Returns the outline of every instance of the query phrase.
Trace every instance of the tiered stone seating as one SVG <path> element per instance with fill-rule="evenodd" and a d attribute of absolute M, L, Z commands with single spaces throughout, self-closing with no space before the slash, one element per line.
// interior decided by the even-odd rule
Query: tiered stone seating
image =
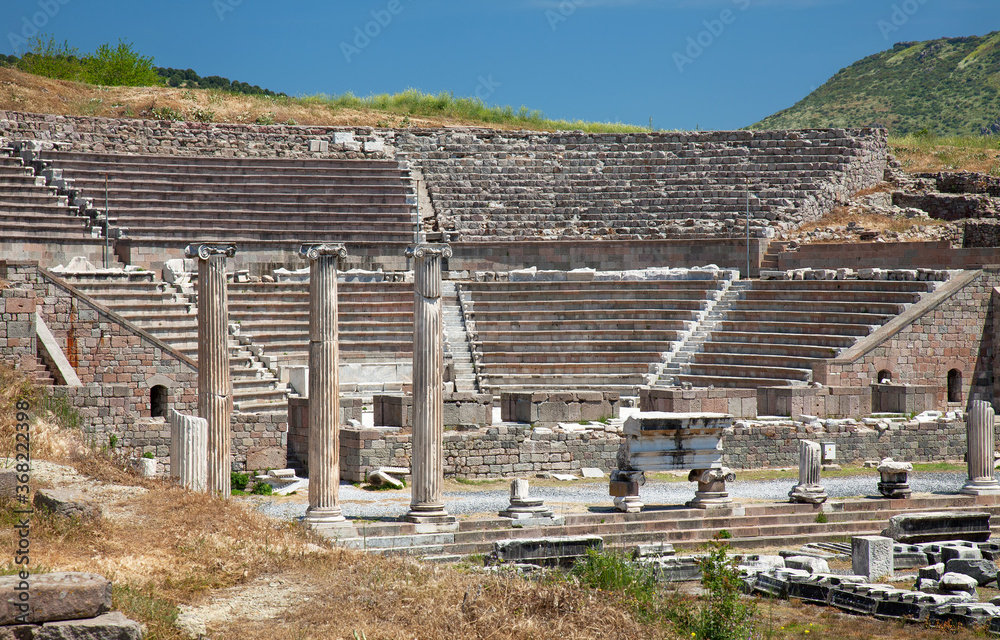
<path fill-rule="evenodd" d="M 86 219 L 70 208 L 65 197 L 57 195 L 56 190 L 45 186 L 44 179 L 35 177 L 31 169 L 23 166 L 21 159 L 0 153 L 0 235 L 5 240 L 27 239 L 54 242 L 64 239 L 79 239 L 87 236 Z"/>
<path fill-rule="evenodd" d="M 44 151 L 41 158 L 57 169 L 98 209 L 104 208 L 105 178 L 107 174 L 109 210 L 117 225 L 128 229 L 128 236 L 137 242 L 145 240 L 184 243 L 195 240 L 240 242 L 242 246 L 293 245 L 300 242 L 325 241 L 332 237 L 344 242 L 412 242 L 417 227 L 408 171 L 395 161 L 373 160 L 278 159 L 121 155 L 62 151 Z"/>
<path fill-rule="evenodd" d="M 339 355 L 341 362 L 408 361 L 412 360 L 413 313 L 413 283 L 395 282 L 369 283 L 356 282 L 338 283 Z M 230 322 L 240 322 L 241 332 L 253 335 L 253 344 L 263 346 L 265 354 L 277 355 L 282 363 L 308 365 L 309 328 L 308 283 L 283 282 L 279 283 L 230 283 L 229 288 Z"/>
<path fill-rule="evenodd" d="M 464 240 L 485 240 L 508 236 L 551 238 L 562 236 L 628 238 L 716 236 L 741 229 L 747 212 L 746 179 L 751 180 L 750 226 L 764 228 L 776 220 L 796 221 L 821 214 L 830 203 L 830 195 L 864 174 L 858 157 L 865 144 L 850 132 L 841 130 L 794 132 L 715 132 L 699 134 L 590 135 L 573 133 L 539 135 L 478 131 L 470 132 L 415 132 L 400 136 L 397 143 L 422 170 L 438 213 L 453 218 L 456 233 Z"/>
<path fill-rule="evenodd" d="M 751 282 L 746 290 L 723 311 L 722 320 L 715 323 L 700 352 L 693 354 L 691 362 L 677 379 L 695 386 L 746 387 L 804 385 L 811 381 L 812 364 L 820 359 L 831 358 L 903 311 L 907 305 L 918 301 L 923 293 L 933 290 L 933 283 L 925 282 L 854 280 L 762 280 Z"/>
<path fill-rule="evenodd" d="M 715 293 L 716 280 L 684 280 L 680 281 L 551 282 L 472 282 L 459 285 L 472 301 L 472 316 L 475 321 L 475 346 L 481 357 L 483 386 L 495 394 L 509 390 L 595 389 L 634 394 L 635 387 L 644 383 L 651 364 L 659 362 L 661 353 L 670 350 Z"/>

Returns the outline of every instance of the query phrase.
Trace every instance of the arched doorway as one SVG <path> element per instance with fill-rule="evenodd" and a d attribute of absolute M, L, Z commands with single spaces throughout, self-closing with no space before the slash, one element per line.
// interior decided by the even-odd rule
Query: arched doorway
<path fill-rule="evenodd" d="M 168 418 L 168 390 L 166 386 L 160 385 L 154 385 L 150 390 L 150 401 L 151 417 L 159 417 Z"/>
<path fill-rule="evenodd" d="M 962 372 L 957 369 L 950 369 L 947 374 L 947 394 L 948 402 L 953 402 L 957 403 L 962 402 Z"/>

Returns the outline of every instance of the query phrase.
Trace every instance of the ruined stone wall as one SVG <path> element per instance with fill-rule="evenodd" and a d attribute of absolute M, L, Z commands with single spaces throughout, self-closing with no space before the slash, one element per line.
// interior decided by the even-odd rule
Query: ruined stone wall
<path fill-rule="evenodd" d="M 23 140 L 38 140 L 65 150 L 131 154 L 281 158 L 387 158 L 382 135 L 369 127 L 324 127 L 285 125 L 228 124 L 48 115 L 0 110 L 0 138 L 12 142 Z"/>
<path fill-rule="evenodd" d="M 545 471 L 578 472 L 583 467 L 597 467 L 607 472 L 616 467 L 615 459 L 621 438 L 617 433 L 594 431 L 575 433 L 533 433 L 530 425 L 500 425 L 474 431 L 449 431 L 444 434 L 445 475 L 469 478 L 489 478 L 523 476 Z M 341 455 L 341 479 L 353 482 L 365 481 L 368 472 L 384 466 L 409 467 L 411 458 L 410 434 L 403 434 L 391 429 L 361 429 L 345 428 L 340 431 Z"/>
<path fill-rule="evenodd" d="M 962 249 L 952 248 L 947 240 L 926 242 L 874 243 L 823 244 L 802 245 L 796 249 L 783 251 L 778 254 L 777 270 L 810 269 L 866 268 L 905 269 L 923 268 L 932 269 L 975 269 L 1000 262 L 1000 255 L 992 248 L 974 248 Z"/>
<path fill-rule="evenodd" d="M 803 423 L 785 423 L 765 426 L 738 424 L 723 437 L 724 461 L 730 468 L 745 469 L 788 466 L 797 466 L 799 459 L 799 441 L 805 439 L 836 444 L 838 463 L 857 463 L 867 460 L 880 460 L 886 457 L 908 462 L 961 461 L 966 452 L 966 426 L 963 420 L 941 420 L 922 423 L 887 423 L 887 428 L 867 428 L 849 424 L 832 425 L 819 429 Z"/>
<path fill-rule="evenodd" d="M 4 288 L 0 292 L 0 362 L 18 368 L 33 361 L 37 351 L 37 344 L 35 320 L 36 299 L 32 289 Z M 0 272 L 0 282 L 4 281 L 5 275 Z"/>
<path fill-rule="evenodd" d="M 1000 269 L 983 270 L 970 282 L 942 301 L 928 312 L 914 319 L 870 350 L 856 357 L 850 357 L 849 352 L 840 357 L 814 366 L 814 380 L 829 386 L 866 387 L 875 381 L 879 371 L 890 371 L 892 383 L 947 387 L 949 370 L 957 369 L 962 375 L 961 402 L 967 404 L 971 399 L 993 400 L 994 314 L 991 303 L 992 289 L 1000 283 Z"/>

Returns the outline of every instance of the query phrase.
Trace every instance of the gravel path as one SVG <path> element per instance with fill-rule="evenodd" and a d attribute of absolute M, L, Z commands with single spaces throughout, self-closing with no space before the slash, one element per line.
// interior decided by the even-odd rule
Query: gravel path
<path fill-rule="evenodd" d="M 363 490 L 343 482 L 340 488 L 340 500 L 345 516 L 352 518 L 391 518 L 402 515 L 409 507 L 410 492 L 376 492 Z M 568 483 L 557 487 L 532 487 L 530 496 L 544 499 L 548 507 L 561 514 L 586 512 L 587 507 L 611 507 L 606 483 Z M 508 505 L 509 491 L 493 490 L 448 491 L 444 494 L 446 508 L 452 515 L 495 514 Z M 730 486 L 730 493 L 737 501 L 746 502 L 760 501 L 785 502 L 794 480 L 783 479 L 766 481 L 737 481 Z M 694 484 L 685 482 L 652 482 L 641 488 L 641 498 L 647 505 L 680 505 L 693 497 Z M 910 474 L 910 485 L 914 493 L 955 494 L 967 480 L 964 473 L 928 473 Z M 877 476 L 871 475 L 822 479 L 822 483 L 831 498 L 863 497 L 877 495 Z M 275 502 L 270 500 L 254 498 L 260 511 L 280 519 L 296 519 L 303 516 L 307 505 L 303 502 Z"/>

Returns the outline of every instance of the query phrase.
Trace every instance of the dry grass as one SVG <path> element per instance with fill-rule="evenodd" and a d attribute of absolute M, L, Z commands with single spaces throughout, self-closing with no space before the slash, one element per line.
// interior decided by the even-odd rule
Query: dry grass
<path fill-rule="evenodd" d="M 923 227 L 949 225 L 948 221 L 925 218 L 916 218 L 894 217 L 862 212 L 858 209 L 842 206 L 838 206 L 817 220 L 805 223 L 796 229 L 799 234 L 825 228 L 845 228 L 849 223 L 853 222 L 866 230 L 884 232 L 888 231 L 903 234 L 916 231 Z"/>
<path fill-rule="evenodd" d="M 967 137 L 959 138 L 945 138 L 908 136 L 899 138 L 890 138 L 890 149 L 899 161 L 903 169 L 911 173 L 942 171 L 972 171 L 1000 176 L 1000 140 L 997 136 L 976 138 Z"/>

